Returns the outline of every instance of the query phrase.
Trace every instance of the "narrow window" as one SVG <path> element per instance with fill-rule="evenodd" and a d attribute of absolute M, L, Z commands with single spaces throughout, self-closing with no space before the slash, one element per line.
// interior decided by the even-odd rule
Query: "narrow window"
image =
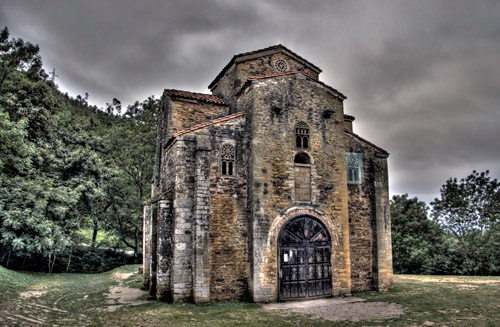
<path fill-rule="evenodd" d="M 348 184 L 363 184 L 363 155 L 364 154 L 360 153 L 346 152 L 347 170 Z"/>
<path fill-rule="evenodd" d="M 225 176 L 234 176 L 235 174 L 235 149 L 233 145 L 227 144 L 223 144 L 220 151 L 221 169 L 221 174 Z"/>
<path fill-rule="evenodd" d="M 296 155 L 294 159 L 294 180 L 295 196 L 295 200 L 300 201 L 311 201 L 311 170 L 310 157 L 305 153 L 301 152 Z"/>
<path fill-rule="evenodd" d="M 295 128 L 296 140 L 296 146 L 297 148 L 308 149 L 309 147 L 309 129 L 308 125 L 304 122 L 300 122 L 298 123 L 297 123 Z"/>

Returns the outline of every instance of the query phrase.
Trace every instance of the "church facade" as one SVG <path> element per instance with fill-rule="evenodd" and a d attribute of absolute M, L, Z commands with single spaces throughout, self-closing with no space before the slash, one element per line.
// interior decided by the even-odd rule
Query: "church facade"
<path fill-rule="evenodd" d="M 157 156 L 151 199 L 144 207 L 144 282 L 153 296 L 166 301 L 199 303 L 229 300 L 248 300 L 258 302 L 281 301 L 347 295 L 357 291 L 372 290 L 386 291 L 392 287 L 392 257 L 388 186 L 387 151 L 353 133 L 353 117 L 344 113 L 343 103 L 346 98 L 343 94 L 319 80 L 320 68 L 283 46 L 279 45 L 259 50 L 235 55 L 209 86 L 211 95 L 170 89 L 164 91 L 160 105 Z"/>

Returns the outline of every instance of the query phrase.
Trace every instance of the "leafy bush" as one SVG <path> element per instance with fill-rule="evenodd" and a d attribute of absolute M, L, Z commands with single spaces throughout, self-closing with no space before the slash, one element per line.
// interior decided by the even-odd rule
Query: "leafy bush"
<path fill-rule="evenodd" d="M 72 250 L 71 257 L 69 253 L 56 257 L 52 272 L 59 273 L 59 272 L 82 273 L 98 273 L 110 270 L 123 265 L 134 263 L 133 256 L 122 251 L 118 251 L 113 249 L 92 248 L 84 246 L 80 246 Z M 9 249 L 5 247 L 0 247 L 0 251 L 3 255 L 0 258 L 0 264 L 8 269 L 41 272 L 48 272 L 48 262 L 46 257 L 31 253 L 24 253 L 11 251 L 9 257 Z"/>

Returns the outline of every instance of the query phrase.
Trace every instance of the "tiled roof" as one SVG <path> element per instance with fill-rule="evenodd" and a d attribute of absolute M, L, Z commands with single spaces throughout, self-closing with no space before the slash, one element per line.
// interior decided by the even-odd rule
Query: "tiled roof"
<path fill-rule="evenodd" d="M 341 100 L 347 99 L 347 97 L 343 94 L 334 88 L 316 79 L 315 79 L 306 73 L 302 71 L 290 71 L 290 72 L 271 74 L 270 75 L 254 76 L 248 79 L 243 85 L 236 93 L 236 95 L 239 95 L 252 81 L 257 80 L 278 77 L 282 76 L 300 74 L 329 89 L 335 93 Z"/>
<path fill-rule="evenodd" d="M 172 135 L 173 138 L 193 131 L 201 129 L 205 127 L 213 125 L 227 121 L 241 116 L 246 115 L 246 112 L 239 112 L 234 114 L 215 119 L 199 124 L 195 125 L 191 127 L 177 132 Z"/>
<path fill-rule="evenodd" d="M 220 105 L 227 105 L 223 100 L 216 96 L 208 94 L 190 92 L 186 91 L 171 89 L 165 89 L 164 91 L 164 95 L 166 95 L 172 98 L 181 98 L 201 101 L 204 102 Z"/>
<path fill-rule="evenodd" d="M 369 145 L 373 147 L 383 153 L 389 155 L 389 153 L 385 150 L 372 143 L 356 134 L 346 129 L 345 128 L 345 133 L 352 136 Z"/>
<path fill-rule="evenodd" d="M 218 81 L 233 64 L 235 63 L 236 59 L 247 56 L 249 56 L 263 52 L 276 49 L 282 49 L 288 52 L 295 57 L 309 65 L 320 73 L 321 69 L 315 65 L 311 63 L 302 57 L 280 44 L 253 51 L 243 53 L 235 55 L 210 84 L 208 87 L 212 89 Z"/>

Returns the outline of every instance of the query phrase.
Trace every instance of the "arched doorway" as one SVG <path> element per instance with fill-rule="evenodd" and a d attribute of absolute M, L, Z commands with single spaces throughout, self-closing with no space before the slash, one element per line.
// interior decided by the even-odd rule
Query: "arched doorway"
<path fill-rule="evenodd" d="M 278 262 L 279 274 L 279 300 L 290 300 L 330 296 L 332 291 L 331 266 L 331 241 L 330 236 L 325 226 L 318 220 L 309 216 L 299 216 L 286 224 L 282 229 L 279 236 L 279 258 Z"/>

